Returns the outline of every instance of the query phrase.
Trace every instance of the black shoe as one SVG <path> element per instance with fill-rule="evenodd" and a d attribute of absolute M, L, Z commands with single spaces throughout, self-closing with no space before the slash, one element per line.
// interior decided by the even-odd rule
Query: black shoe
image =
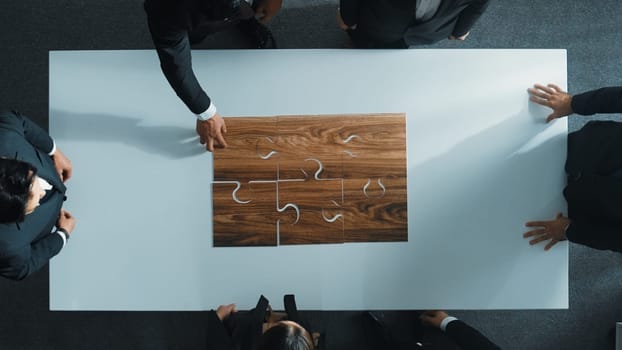
<path fill-rule="evenodd" d="M 249 19 L 241 21 L 239 25 L 240 30 L 251 40 L 252 44 L 255 48 L 264 49 L 276 49 L 277 47 L 276 42 L 270 30 L 264 25 L 258 21 L 254 18 Z"/>
<path fill-rule="evenodd" d="M 366 340 L 371 349 L 377 350 L 388 349 L 391 347 L 391 337 L 388 329 L 383 319 L 383 315 L 372 312 L 364 312 L 362 315 L 363 332 Z"/>

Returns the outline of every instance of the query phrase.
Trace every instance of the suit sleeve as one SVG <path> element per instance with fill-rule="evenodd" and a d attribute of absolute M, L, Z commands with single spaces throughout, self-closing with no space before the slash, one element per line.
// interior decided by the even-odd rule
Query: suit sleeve
<path fill-rule="evenodd" d="M 47 154 L 52 151 L 54 143 L 49 134 L 36 124 L 26 117 L 15 111 L 4 111 L 0 113 L 0 128 L 14 131 L 21 135 L 31 144 L 40 151 L 41 151 Z"/>
<path fill-rule="evenodd" d="M 481 333 L 460 320 L 454 320 L 456 321 L 449 322 L 446 328 L 446 334 L 457 344 L 464 350 L 500 350 L 500 347 L 493 343 Z"/>
<path fill-rule="evenodd" d="M 462 36 L 469 32 L 473 26 L 485 11 L 489 3 L 489 0 L 474 0 L 460 13 L 452 34 L 453 36 L 458 37 Z"/>
<path fill-rule="evenodd" d="M 193 113 L 198 114 L 205 112 L 212 102 L 200 85 L 192 69 L 191 50 L 188 33 L 185 27 L 185 15 L 182 6 L 167 8 L 155 1 L 145 4 L 150 32 L 160 61 L 161 68 L 167 80 L 178 96 Z"/>
<path fill-rule="evenodd" d="M 610 250 L 622 253 L 622 240 L 620 237 L 620 227 L 616 225 L 610 225 L 599 223 L 591 223 L 581 219 L 572 219 L 571 223 L 566 231 L 566 236 L 569 241 L 601 250 Z"/>
<path fill-rule="evenodd" d="M 358 23 L 359 17 L 360 0 L 340 0 L 340 14 L 345 24 L 351 27 Z"/>
<path fill-rule="evenodd" d="M 15 280 L 22 280 L 43 267 L 53 257 L 59 253 L 63 245 L 63 239 L 56 233 L 54 232 L 47 235 L 42 239 L 30 245 L 23 248 L 14 255 L 1 258 L 3 267 L 0 270 L 0 274 L 7 278 Z"/>
<path fill-rule="evenodd" d="M 582 115 L 590 115 L 598 113 L 622 113 L 622 87 L 606 87 L 576 95 L 572 97 L 571 105 L 573 112 Z"/>
<path fill-rule="evenodd" d="M 211 350 L 229 350 L 234 348 L 232 340 L 223 323 L 218 317 L 215 311 L 211 310 L 208 314 L 207 331 L 207 345 L 206 349 Z"/>

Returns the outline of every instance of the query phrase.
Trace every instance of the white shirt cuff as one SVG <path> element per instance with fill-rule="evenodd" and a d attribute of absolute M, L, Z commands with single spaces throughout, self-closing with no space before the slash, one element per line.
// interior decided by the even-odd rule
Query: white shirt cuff
<path fill-rule="evenodd" d="M 54 140 L 52 140 L 53 142 L 53 146 L 52 150 L 48 153 L 49 156 L 53 156 L 55 153 L 57 149 L 56 144 Z"/>
<path fill-rule="evenodd" d="M 212 103 L 210 103 L 210 105 L 208 109 L 201 113 L 197 115 L 197 118 L 200 120 L 204 121 L 209 119 L 214 116 L 217 112 L 216 106 Z"/>
<path fill-rule="evenodd" d="M 443 332 L 445 332 L 447 326 L 450 322 L 458 320 L 457 318 L 452 316 L 449 316 L 445 318 L 441 321 L 440 327 Z"/>
<path fill-rule="evenodd" d="M 63 249 L 65 245 L 66 245 L 67 241 L 64 234 L 63 233 L 59 231 L 57 231 L 53 232 L 57 234 L 62 238 L 63 242 Z"/>

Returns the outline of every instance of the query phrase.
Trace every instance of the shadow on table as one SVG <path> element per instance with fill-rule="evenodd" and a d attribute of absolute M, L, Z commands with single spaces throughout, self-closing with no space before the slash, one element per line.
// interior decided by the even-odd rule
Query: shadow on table
<path fill-rule="evenodd" d="M 156 154 L 171 159 L 176 159 L 196 156 L 206 152 L 204 147 L 200 144 L 194 128 L 194 122 L 189 119 L 187 128 L 172 126 L 156 126 L 144 125 L 147 120 L 137 117 L 121 116 L 101 114 L 85 114 L 53 109 L 50 113 L 50 126 L 51 136 L 57 140 L 75 140 L 105 143 L 122 143 L 150 154 Z"/>

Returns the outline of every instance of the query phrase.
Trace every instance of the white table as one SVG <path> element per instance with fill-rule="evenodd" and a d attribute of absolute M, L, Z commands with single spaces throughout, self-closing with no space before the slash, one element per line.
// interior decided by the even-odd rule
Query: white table
<path fill-rule="evenodd" d="M 274 50 L 266 51 L 193 51 L 195 72 L 223 115 L 250 116 L 392 112 L 407 112 L 408 194 L 408 243 L 366 243 L 268 247 L 212 248 L 211 203 L 212 157 L 197 145 L 193 117 L 164 80 L 155 51 L 56 51 L 50 53 L 50 131 L 59 146 L 73 161 L 74 176 L 70 181 L 66 206 L 79 220 L 68 246 L 50 262 L 50 308 L 54 310 L 204 310 L 235 301 L 240 309 L 252 307 L 262 293 L 279 306 L 284 293 L 295 293 L 300 309 L 343 310 L 370 309 L 497 309 L 568 308 L 568 249 L 565 241 L 545 253 L 542 246 L 530 247 L 522 235 L 524 221 L 553 218 L 557 211 L 565 211 L 563 166 L 566 156 L 566 120 L 544 123 L 548 110 L 528 102 L 526 88 L 537 82 L 566 85 L 566 50 Z"/>

